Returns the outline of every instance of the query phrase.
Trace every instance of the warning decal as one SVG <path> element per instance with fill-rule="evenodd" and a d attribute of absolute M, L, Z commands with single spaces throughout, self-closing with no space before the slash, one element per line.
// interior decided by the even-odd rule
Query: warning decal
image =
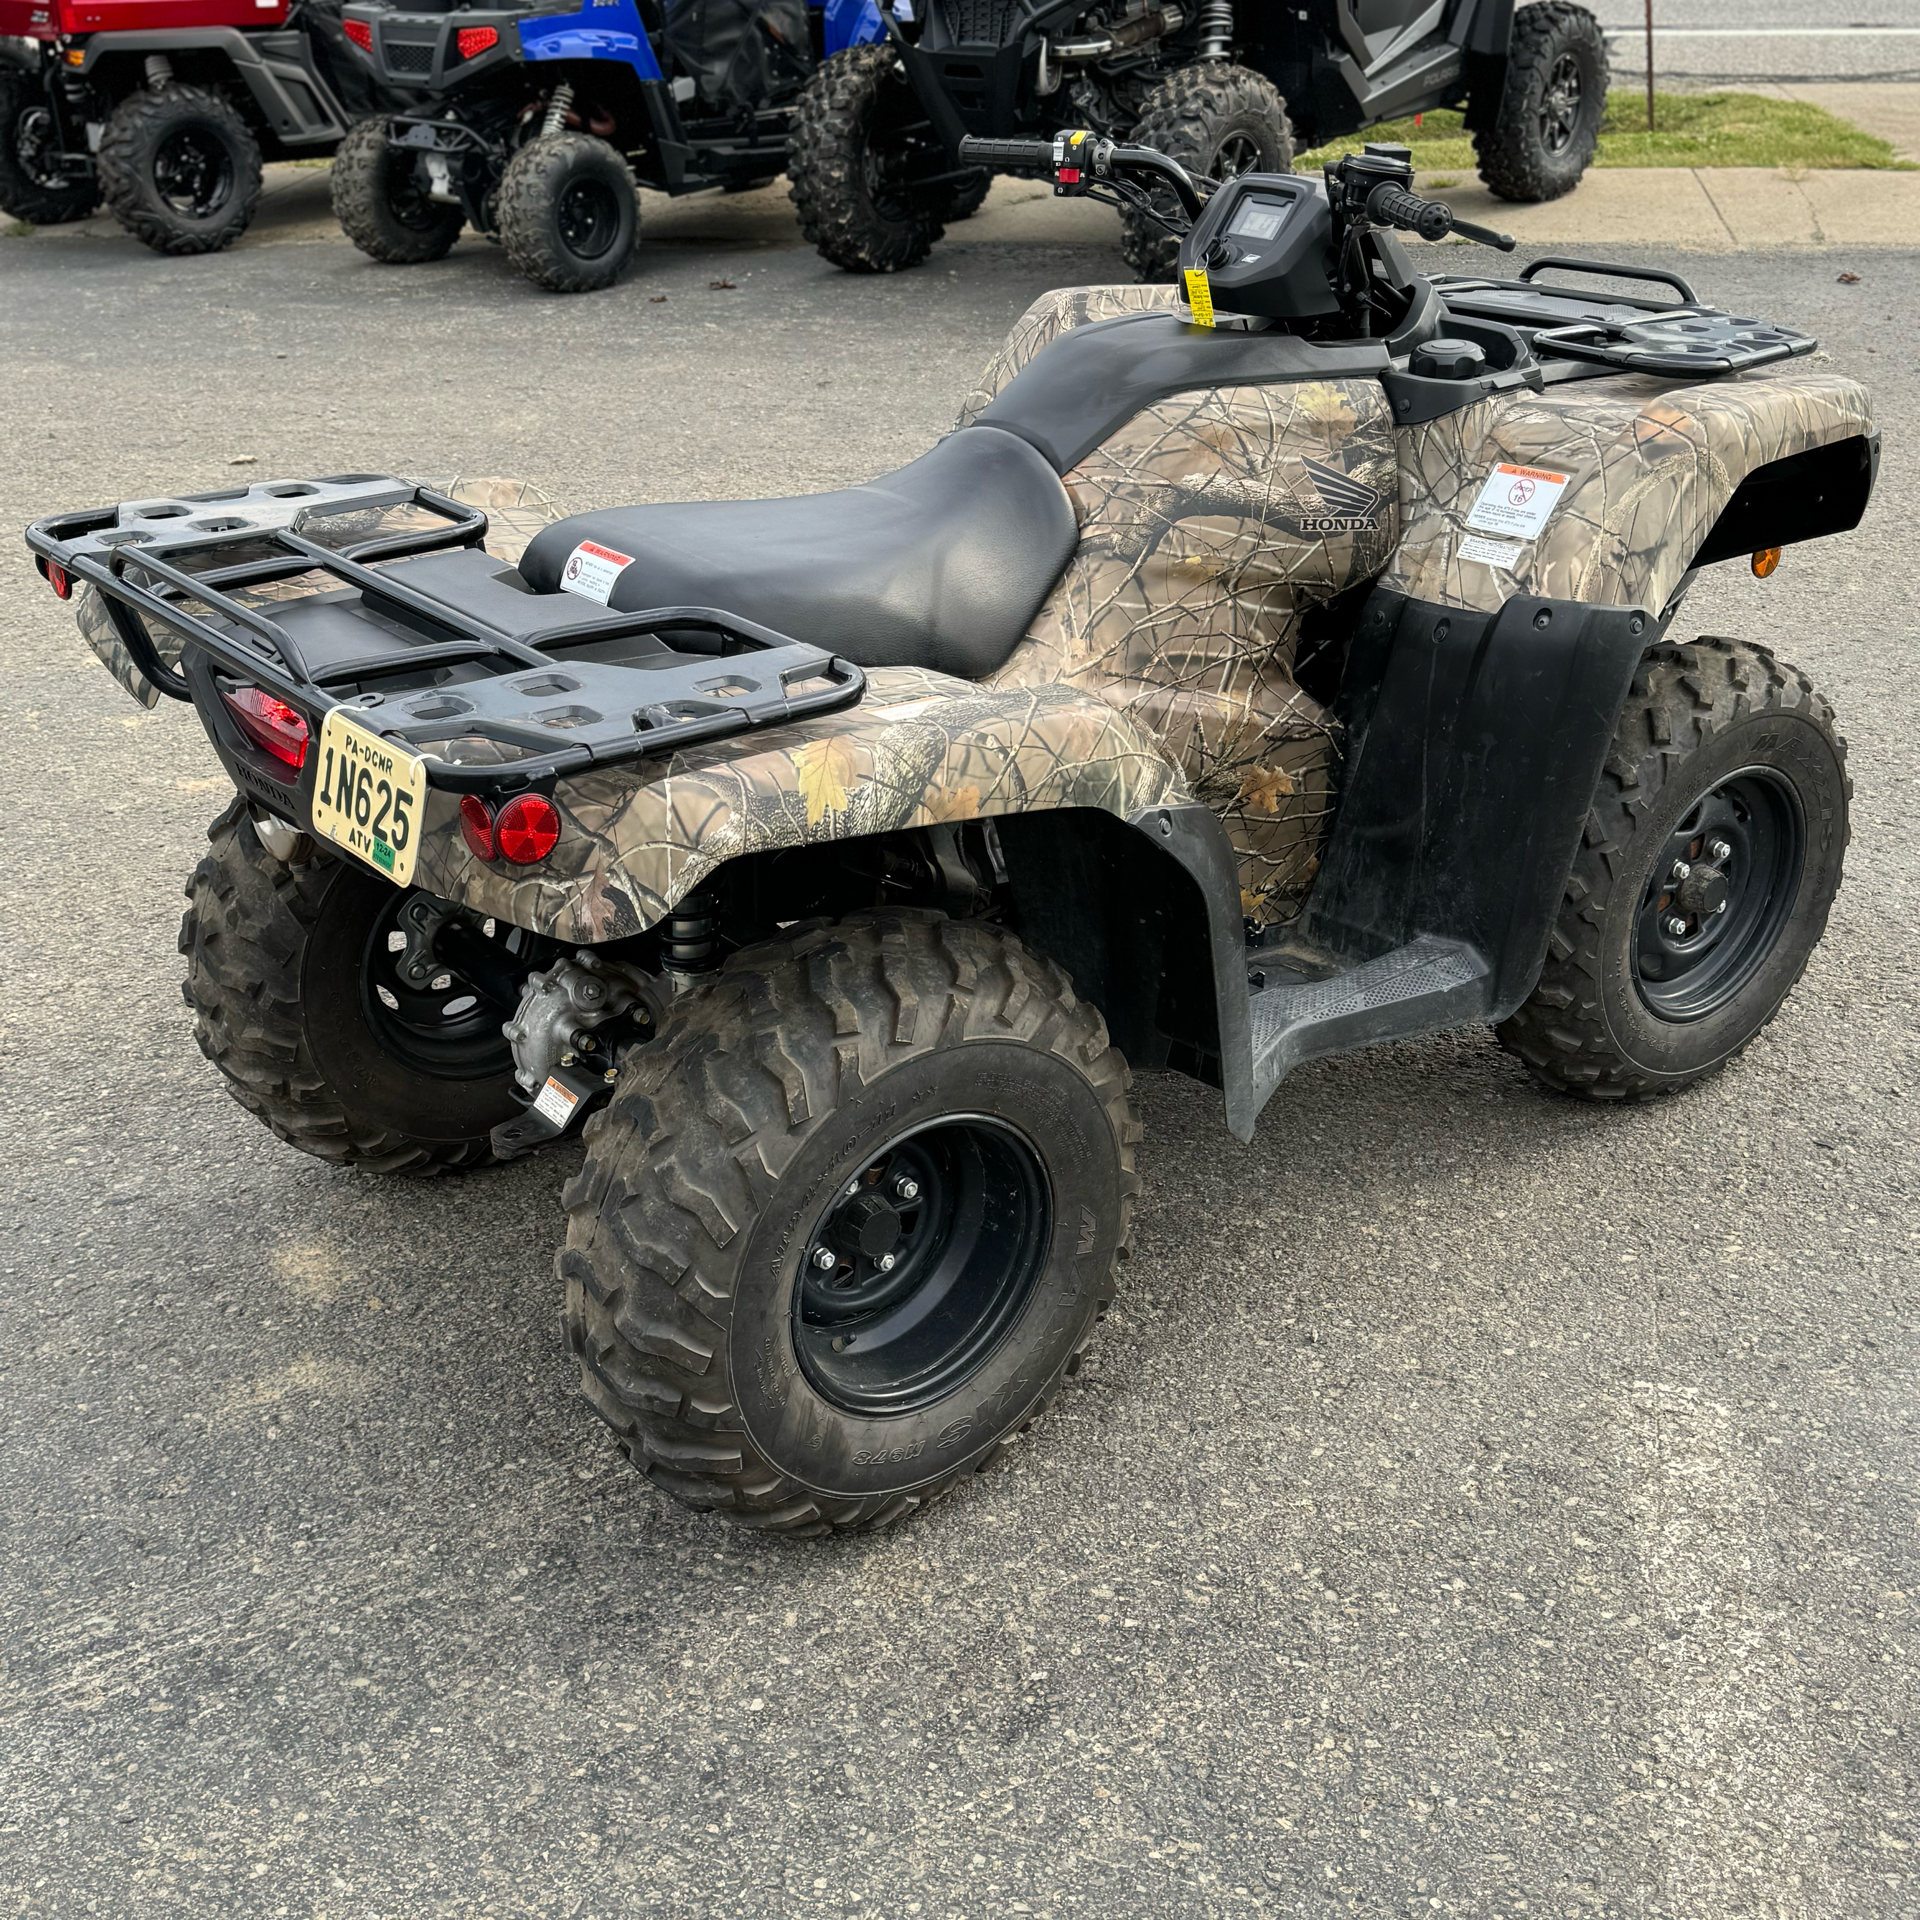
<path fill-rule="evenodd" d="M 582 541 L 572 552 L 561 571 L 561 588 L 606 606 L 620 574 L 633 563 L 633 557 L 590 541 Z"/>
<path fill-rule="evenodd" d="M 1521 546 L 1489 540 L 1476 535 L 1467 535 L 1460 541 L 1459 554 L 1461 560 L 1475 562 L 1491 567 L 1512 570 L 1518 565 L 1524 550 Z"/>
<path fill-rule="evenodd" d="M 1466 526 L 1481 532 L 1528 540 L 1537 539 L 1570 479 L 1567 474 L 1502 463 L 1489 475 L 1471 512 L 1467 515 Z"/>

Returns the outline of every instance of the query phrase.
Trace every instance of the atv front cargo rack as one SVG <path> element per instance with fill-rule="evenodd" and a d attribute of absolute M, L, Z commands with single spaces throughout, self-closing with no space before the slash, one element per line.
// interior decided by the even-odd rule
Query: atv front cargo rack
<path fill-rule="evenodd" d="M 719 609 L 681 606 L 620 613 L 573 594 L 532 594 L 509 565 L 484 553 L 485 512 L 387 476 L 355 475 L 250 486 L 49 517 L 28 528 L 28 545 L 59 592 L 80 581 L 94 586 L 134 664 L 164 694 L 192 700 L 190 679 L 165 661 L 150 622 L 291 706 L 313 726 L 333 707 L 351 704 L 375 730 L 428 756 L 428 783 L 460 793 L 523 786 L 857 703 L 866 684 L 859 666 Z M 244 600 L 242 594 L 318 573 L 333 583 L 293 598 Z M 453 741 L 486 743 L 476 764 L 444 751 Z M 412 522 L 396 531 L 387 524 L 398 511 Z"/>

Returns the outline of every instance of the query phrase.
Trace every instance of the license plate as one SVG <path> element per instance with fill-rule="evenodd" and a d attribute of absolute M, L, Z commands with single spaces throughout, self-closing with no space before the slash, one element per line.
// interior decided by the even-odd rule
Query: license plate
<path fill-rule="evenodd" d="M 321 730 L 318 772 L 311 812 L 314 832 L 349 851 L 399 887 L 409 886 L 414 871 L 420 826 L 425 810 L 427 784 L 424 757 L 375 735 L 348 717 L 347 710 L 337 707 L 328 711 Z"/>

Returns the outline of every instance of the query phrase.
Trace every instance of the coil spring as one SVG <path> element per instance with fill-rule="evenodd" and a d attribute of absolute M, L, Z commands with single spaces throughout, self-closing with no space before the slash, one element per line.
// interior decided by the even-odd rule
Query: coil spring
<path fill-rule="evenodd" d="M 1232 0 L 1207 0 L 1199 15 L 1200 48 L 1199 57 L 1205 60 L 1224 60 L 1229 57 L 1235 28 Z"/>
<path fill-rule="evenodd" d="M 684 897 L 674 908 L 667 924 L 664 957 L 667 968 L 672 972 L 682 974 L 710 971 L 717 963 L 717 938 L 718 903 L 712 894 L 697 892 Z"/>
<path fill-rule="evenodd" d="M 571 109 L 575 90 L 571 83 L 564 82 L 556 87 L 549 101 L 541 131 L 541 138 L 553 137 L 564 129 L 567 114 Z"/>

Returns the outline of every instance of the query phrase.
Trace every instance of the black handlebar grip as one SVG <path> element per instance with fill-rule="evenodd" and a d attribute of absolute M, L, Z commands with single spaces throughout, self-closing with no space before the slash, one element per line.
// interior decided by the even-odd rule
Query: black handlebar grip
<path fill-rule="evenodd" d="M 1049 139 L 1000 139 L 964 136 L 959 145 L 959 157 L 962 162 L 991 167 L 1026 167 L 1051 168 L 1055 144 Z"/>
<path fill-rule="evenodd" d="M 1370 219 L 1412 232 L 1429 241 L 1439 241 L 1455 228 L 1451 209 L 1442 204 L 1427 202 L 1416 195 L 1384 182 L 1368 198 L 1366 211 Z"/>

